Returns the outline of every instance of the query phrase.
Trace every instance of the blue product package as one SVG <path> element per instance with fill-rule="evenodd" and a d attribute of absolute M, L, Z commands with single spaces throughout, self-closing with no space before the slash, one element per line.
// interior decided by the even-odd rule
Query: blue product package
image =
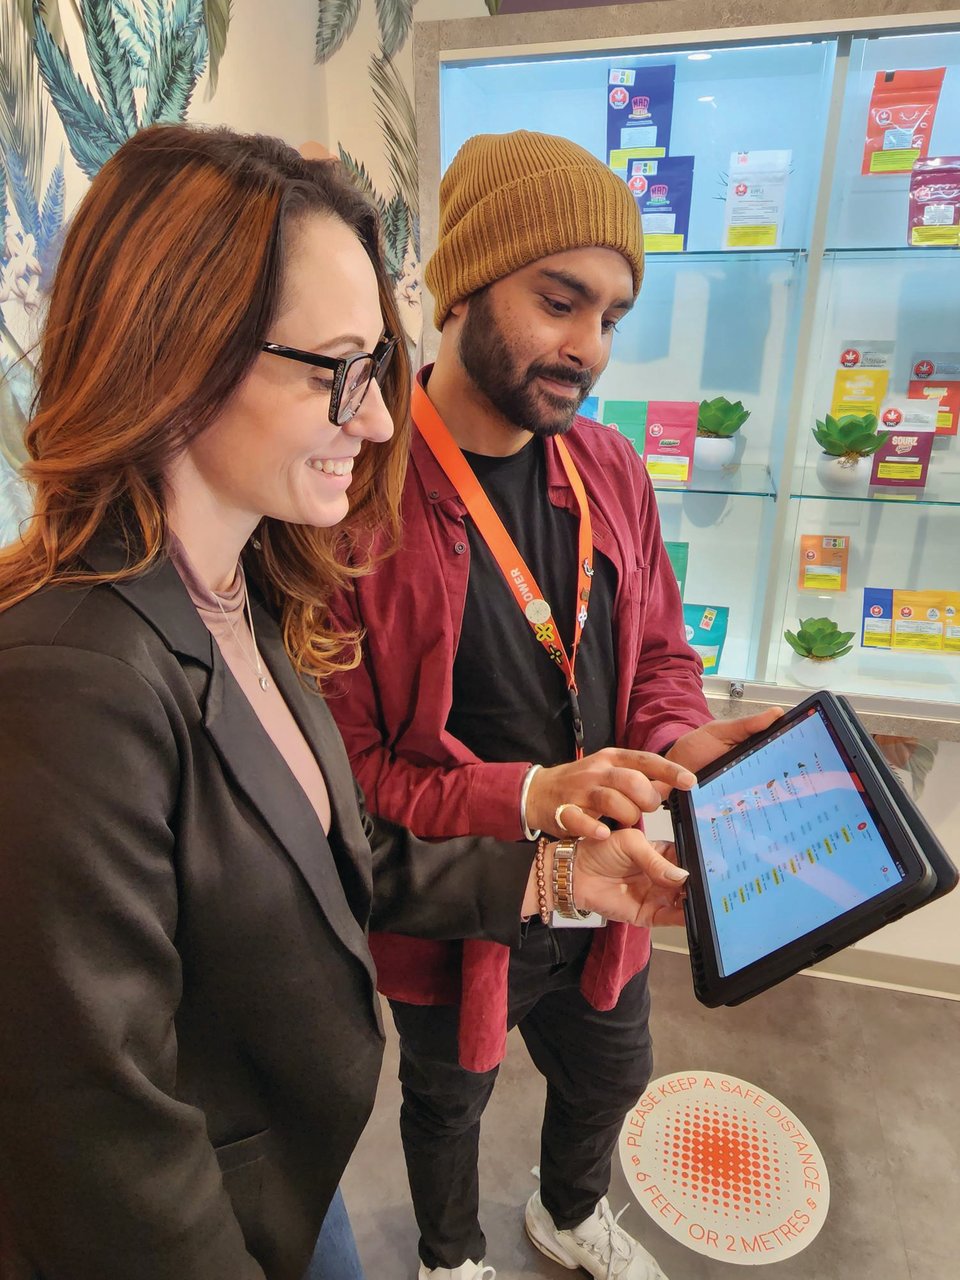
<path fill-rule="evenodd" d="M 866 587 L 863 591 L 861 647 L 888 649 L 892 647 L 893 625 L 893 589 Z"/>
<path fill-rule="evenodd" d="M 633 148 L 659 147 L 669 152 L 674 94 L 675 68 L 672 64 L 610 70 L 607 79 L 607 159 L 611 151 Z"/>
<path fill-rule="evenodd" d="M 641 214 L 644 233 L 645 247 L 648 252 L 676 252 L 686 250 L 692 198 L 694 167 L 694 157 L 666 157 L 660 159 L 632 162 L 628 185 L 632 190 Z"/>
<path fill-rule="evenodd" d="M 701 657 L 705 675 L 717 674 L 728 626 L 729 608 L 724 606 L 705 606 L 696 604 L 684 603 L 683 612 L 686 641 Z"/>
<path fill-rule="evenodd" d="M 600 399 L 596 396 L 588 396 L 583 402 L 579 411 L 581 415 L 595 421 L 600 421 Z"/>

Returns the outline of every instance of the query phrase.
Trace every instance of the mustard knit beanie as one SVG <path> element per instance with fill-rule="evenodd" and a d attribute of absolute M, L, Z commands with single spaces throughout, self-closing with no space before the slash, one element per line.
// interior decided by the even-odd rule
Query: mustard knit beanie
<path fill-rule="evenodd" d="M 622 179 L 581 146 L 557 136 L 520 130 L 512 133 L 475 135 L 461 147 L 441 180 L 439 242 L 425 269 L 425 281 L 435 300 L 435 325 L 440 329 L 453 303 L 541 258 L 571 249 L 596 246 L 617 249 L 631 265 L 635 297 L 643 280 L 644 260 L 641 221 L 633 194 Z"/>

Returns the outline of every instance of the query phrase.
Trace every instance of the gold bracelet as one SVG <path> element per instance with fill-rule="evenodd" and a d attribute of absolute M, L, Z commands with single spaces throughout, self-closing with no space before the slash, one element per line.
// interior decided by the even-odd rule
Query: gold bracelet
<path fill-rule="evenodd" d="M 591 911 L 584 911 L 577 908 L 574 897 L 574 867 L 577 848 L 581 838 L 557 842 L 554 851 L 553 876 L 554 910 L 563 919 L 585 919 L 591 915 Z"/>
<path fill-rule="evenodd" d="M 550 925 L 551 916 L 547 903 L 545 869 L 544 862 L 545 852 L 549 842 L 545 836 L 538 838 L 535 863 L 539 916 L 544 925 Z"/>

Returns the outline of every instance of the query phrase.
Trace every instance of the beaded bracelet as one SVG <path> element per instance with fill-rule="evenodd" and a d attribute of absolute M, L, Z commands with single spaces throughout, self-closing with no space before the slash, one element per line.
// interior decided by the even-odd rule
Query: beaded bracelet
<path fill-rule="evenodd" d="M 544 863 L 545 852 L 549 842 L 546 837 L 542 836 L 538 838 L 535 863 L 539 915 L 543 925 L 549 925 L 551 921 L 551 914 L 547 904 L 545 868 Z"/>

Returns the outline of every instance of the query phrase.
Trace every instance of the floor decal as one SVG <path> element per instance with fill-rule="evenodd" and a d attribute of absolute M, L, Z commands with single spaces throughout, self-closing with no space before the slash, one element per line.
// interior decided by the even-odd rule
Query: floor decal
<path fill-rule="evenodd" d="M 635 1198 L 664 1231 L 696 1252 L 739 1265 L 765 1265 L 801 1252 L 819 1234 L 829 1206 L 829 1182 L 824 1160 L 813 1138 L 794 1114 L 764 1090 L 738 1078 L 718 1072 L 688 1071 L 655 1079 L 624 1122 L 619 1145 L 623 1170 Z"/>

